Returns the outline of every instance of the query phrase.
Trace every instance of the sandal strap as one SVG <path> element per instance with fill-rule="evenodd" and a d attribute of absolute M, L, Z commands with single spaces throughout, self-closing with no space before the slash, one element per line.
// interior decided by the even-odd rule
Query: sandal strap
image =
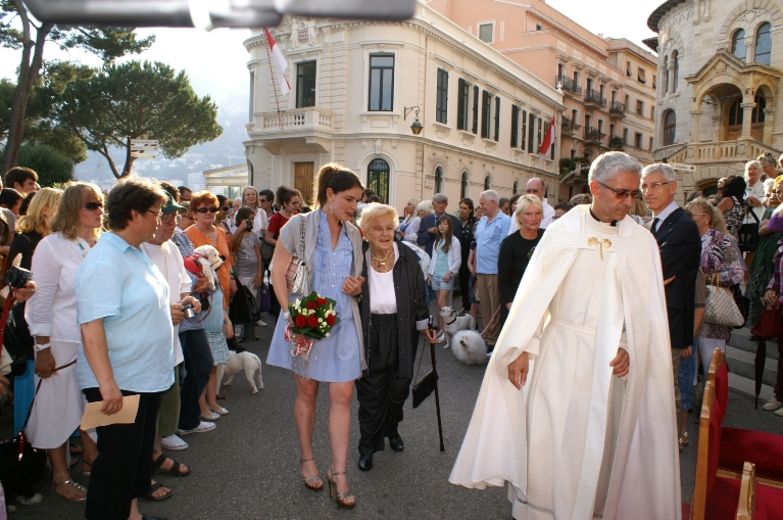
<path fill-rule="evenodd" d="M 70 478 L 66 480 L 62 481 L 54 480 L 55 486 L 62 485 L 67 485 L 73 487 L 82 492 L 85 493 L 87 492 L 87 488 L 79 483 L 80 482 L 75 481 Z"/>

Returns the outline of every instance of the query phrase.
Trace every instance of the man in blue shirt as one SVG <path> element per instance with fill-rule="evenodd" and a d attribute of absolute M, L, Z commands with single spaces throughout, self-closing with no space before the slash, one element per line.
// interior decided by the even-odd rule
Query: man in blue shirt
<path fill-rule="evenodd" d="M 497 311 L 501 304 L 497 275 L 498 269 L 498 256 L 502 240 L 507 236 L 511 219 L 500 210 L 498 193 L 492 190 L 481 192 L 479 199 L 479 204 L 484 214 L 477 224 L 475 234 L 476 247 L 471 250 L 469 258 L 469 269 L 476 279 L 479 301 L 479 311 L 482 321 L 482 327 L 488 327 L 484 336 L 489 350 L 493 350 L 499 331 Z"/>

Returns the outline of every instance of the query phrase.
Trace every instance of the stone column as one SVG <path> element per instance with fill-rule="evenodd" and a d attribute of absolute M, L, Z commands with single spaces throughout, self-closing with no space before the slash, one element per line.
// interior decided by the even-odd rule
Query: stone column
<path fill-rule="evenodd" d="M 771 144 L 773 141 L 773 133 L 775 126 L 775 108 L 771 106 L 767 106 L 764 112 L 765 118 L 763 129 L 763 134 L 762 139 L 765 144 Z"/>
<path fill-rule="evenodd" d="M 756 102 L 744 102 L 740 105 L 743 110 L 743 121 L 741 131 L 740 139 L 751 139 L 752 137 L 751 131 L 752 117 L 752 111 L 756 106 Z"/>
<path fill-rule="evenodd" d="M 699 143 L 700 139 L 700 127 L 701 117 L 704 112 L 700 109 L 691 110 L 691 137 L 690 139 L 691 143 L 695 144 Z"/>

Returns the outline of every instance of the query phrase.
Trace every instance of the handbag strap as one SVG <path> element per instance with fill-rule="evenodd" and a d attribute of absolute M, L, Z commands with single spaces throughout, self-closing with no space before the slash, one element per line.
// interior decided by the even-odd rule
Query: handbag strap
<path fill-rule="evenodd" d="M 36 387 L 35 393 L 28 409 L 25 420 L 20 430 L 20 431 L 24 431 L 30 419 L 33 407 L 37 394 L 40 389 L 41 385 L 45 378 L 40 378 Z M 74 365 L 77 361 L 77 358 L 71 361 L 54 369 L 55 372 Z"/>
<path fill-rule="evenodd" d="M 301 256 L 299 259 L 302 265 L 306 264 L 304 260 L 305 252 L 305 221 L 304 217 L 300 217 L 300 237 L 299 244 L 301 252 Z"/>

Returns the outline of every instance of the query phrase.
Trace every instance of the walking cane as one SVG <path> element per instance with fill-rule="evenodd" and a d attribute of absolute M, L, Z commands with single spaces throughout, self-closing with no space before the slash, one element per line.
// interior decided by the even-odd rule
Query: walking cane
<path fill-rule="evenodd" d="M 439 393 L 437 380 L 436 378 L 434 392 L 435 396 L 436 410 L 438 426 L 440 446 L 440 451 L 443 452 L 445 451 L 440 407 L 439 398 Z M 436 361 L 434 344 L 430 343 L 431 362 L 432 366 L 432 371 L 437 374 L 436 365 Z"/>

